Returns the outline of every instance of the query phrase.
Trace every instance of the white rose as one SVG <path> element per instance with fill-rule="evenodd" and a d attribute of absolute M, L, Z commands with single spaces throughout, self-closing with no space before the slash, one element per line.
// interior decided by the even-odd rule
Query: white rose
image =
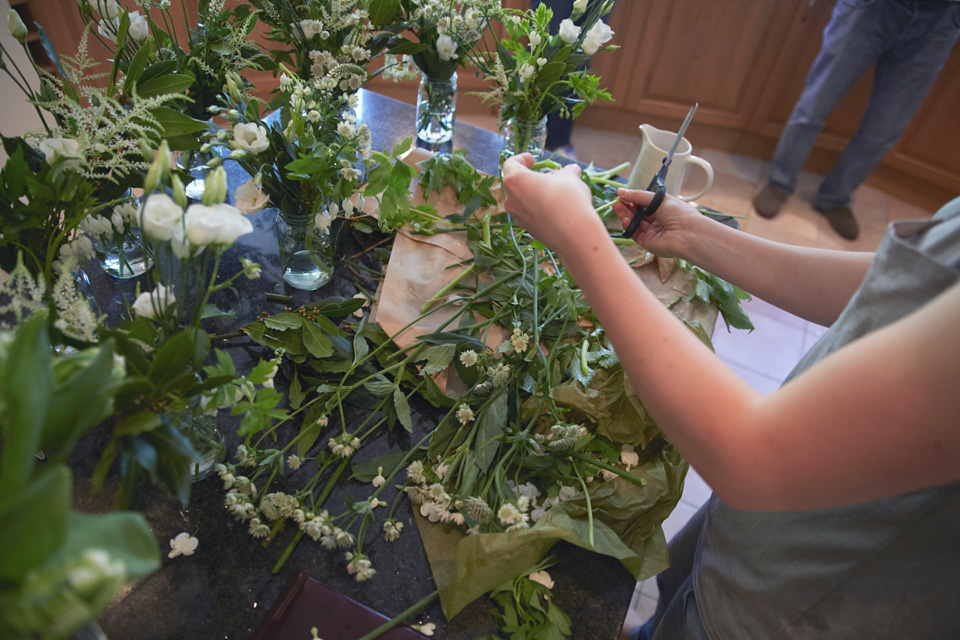
<path fill-rule="evenodd" d="M 437 40 L 437 50 L 440 58 L 445 62 L 458 57 L 456 53 L 457 45 L 449 35 L 441 35 Z"/>
<path fill-rule="evenodd" d="M 251 214 L 263 208 L 269 201 L 269 197 L 251 180 L 236 188 L 235 195 L 236 208 L 243 214 Z"/>
<path fill-rule="evenodd" d="M 269 147 L 269 143 L 265 127 L 254 123 L 239 123 L 233 127 L 233 147 L 245 150 L 255 155 L 261 153 Z"/>
<path fill-rule="evenodd" d="M 591 56 L 595 54 L 603 44 L 609 41 L 613 37 L 614 33 L 610 27 L 602 21 L 597 21 L 587 33 L 584 39 L 582 47 L 584 53 Z"/>
<path fill-rule="evenodd" d="M 154 291 L 141 293 L 136 299 L 132 305 L 133 309 L 137 316 L 149 318 L 154 318 L 158 315 L 162 315 L 169 306 L 175 302 L 175 298 L 171 289 L 159 283 Z"/>
<path fill-rule="evenodd" d="M 568 18 L 562 21 L 559 28 L 559 35 L 562 41 L 568 44 L 572 44 L 576 42 L 579 37 L 581 29 L 577 26 Z"/>
<path fill-rule="evenodd" d="M 184 211 L 168 196 L 164 194 L 152 194 L 145 203 L 141 216 L 141 226 L 144 232 L 151 238 L 158 241 L 168 241 L 174 237 L 176 228 L 180 226 Z"/>
<path fill-rule="evenodd" d="M 184 232 L 187 239 L 193 246 L 205 246 L 211 244 L 221 244 L 228 245 L 232 244 L 241 236 L 253 231 L 252 223 L 234 207 L 226 204 L 220 204 L 209 206 L 194 204 L 187 208 L 184 218 Z"/>
<path fill-rule="evenodd" d="M 46 138 L 39 143 L 39 149 L 44 155 L 45 159 L 48 164 L 53 165 L 59 158 L 75 158 L 79 157 L 79 144 L 77 140 L 66 138 Z"/>
<path fill-rule="evenodd" d="M 130 24 L 128 34 L 136 41 L 140 42 L 146 39 L 149 34 L 149 24 L 145 15 L 143 15 L 138 11 L 133 12 L 129 12 Z"/>

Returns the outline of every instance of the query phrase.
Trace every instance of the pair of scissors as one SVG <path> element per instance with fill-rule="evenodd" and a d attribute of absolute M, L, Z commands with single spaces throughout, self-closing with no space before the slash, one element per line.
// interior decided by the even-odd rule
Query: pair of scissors
<path fill-rule="evenodd" d="M 666 193 L 665 180 L 672 158 L 690 123 L 694 114 L 698 107 L 696 102 L 689 111 L 684 120 L 667 154 L 662 161 L 662 165 L 649 184 L 646 190 L 654 193 L 654 197 L 647 206 L 637 205 L 636 210 L 629 224 L 623 232 L 622 237 L 631 238 L 636 232 L 641 221 L 646 217 L 654 214 L 661 204 Z"/>

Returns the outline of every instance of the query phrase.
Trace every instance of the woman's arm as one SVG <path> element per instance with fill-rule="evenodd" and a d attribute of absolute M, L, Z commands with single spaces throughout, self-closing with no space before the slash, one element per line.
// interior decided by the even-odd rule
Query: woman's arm
<path fill-rule="evenodd" d="M 690 205 L 672 196 L 667 196 L 656 214 L 642 223 L 634 237 L 638 243 L 657 255 L 680 257 L 793 314 L 825 326 L 834 322 L 862 281 L 873 258 L 874 253 L 825 250 L 778 243 L 737 231 L 701 215 Z M 626 226 L 637 204 L 647 204 L 653 196 L 650 192 L 622 189 L 618 192 L 622 200 L 613 207 Z"/>
<path fill-rule="evenodd" d="M 739 379 L 650 293 L 620 255 L 592 208 L 589 197 L 573 169 L 542 176 L 529 171 L 515 158 L 503 165 L 508 210 L 541 241 L 556 250 L 592 305 L 638 393 L 659 426 L 725 502 L 741 509 L 798 510 L 854 503 L 960 480 L 960 395 L 954 390 L 960 375 L 960 333 L 954 329 L 960 310 L 960 285 L 955 286 L 932 303 L 900 321 L 842 348 L 773 394 L 760 395 Z"/>

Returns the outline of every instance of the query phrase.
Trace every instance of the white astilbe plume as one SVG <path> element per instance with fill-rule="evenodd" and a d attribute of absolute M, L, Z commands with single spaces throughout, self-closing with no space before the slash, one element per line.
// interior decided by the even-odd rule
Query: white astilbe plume
<path fill-rule="evenodd" d="M 23 320 L 38 311 L 43 310 L 46 306 L 43 299 L 46 287 L 43 275 L 38 275 L 36 280 L 24 265 L 22 261 L 22 255 L 18 255 L 17 266 L 10 273 L 7 280 L 0 283 L 0 329 L 12 330 L 19 326 Z M 3 318 L 9 315 L 13 320 L 12 324 L 4 323 Z"/>
<path fill-rule="evenodd" d="M 54 74 L 43 74 L 58 99 L 53 100 L 37 100 L 35 104 L 53 114 L 58 122 L 67 124 L 53 127 L 49 137 L 65 137 L 79 142 L 80 155 L 77 172 L 90 180 L 116 182 L 134 171 L 145 170 L 150 166 L 143 159 L 140 145 L 142 140 L 152 145 L 159 145 L 164 130 L 152 113 L 154 109 L 164 106 L 176 108 L 175 103 L 187 100 L 184 94 L 163 94 L 148 98 L 142 98 L 136 95 L 124 104 L 91 83 L 105 75 L 86 73 L 99 64 L 87 56 L 87 29 L 81 37 L 76 56 L 62 56 L 61 61 L 65 77 L 78 93 L 76 102 L 66 95 L 64 81 Z M 48 137 L 46 131 L 31 131 L 26 136 L 40 140 Z"/>

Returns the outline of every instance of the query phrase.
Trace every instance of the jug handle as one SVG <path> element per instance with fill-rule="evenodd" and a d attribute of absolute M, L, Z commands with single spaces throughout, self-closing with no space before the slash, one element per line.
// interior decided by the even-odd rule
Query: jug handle
<path fill-rule="evenodd" d="M 702 190 L 695 194 L 690 195 L 682 194 L 678 196 L 683 200 L 688 202 L 702 197 L 711 187 L 714 179 L 714 172 L 711 164 L 703 158 L 690 155 L 687 160 L 688 165 L 692 164 L 700 167 L 706 174 L 706 183 Z"/>

